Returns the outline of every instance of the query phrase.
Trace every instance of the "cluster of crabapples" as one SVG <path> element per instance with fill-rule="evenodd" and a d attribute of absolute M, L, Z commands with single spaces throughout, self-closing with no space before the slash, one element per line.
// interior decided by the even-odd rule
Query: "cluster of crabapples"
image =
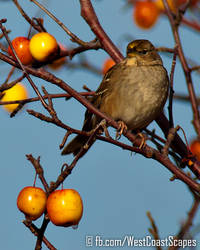
<path fill-rule="evenodd" d="M 133 1 L 133 17 L 134 21 L 138 27 L 145 29 L 149 29 L 154 26 L 154 25 L 158 19 L 159 16 L 164 12 L 165 8 L 162 0 L 137 0 Z M 172 12 L 175 13 L 179 7 L 180 7 L 188 1 L 186 0 L 167 0 L 167 1 Z M 102 74 L 105 74 L 111 67 L 115 65 L 115 63 L 112 58 L 107 58 L 104 63 L 102 69 Z M 188 7 L 192 8 L 196 6 L 199 0 L 191 0 L 190 2 L 190 6 Z"/>
<path fill-rule="evenodd" d="M 30 65 L 37 61 L 43 63 L 50 61 L 57 55 L 60 49 L 67 49 L 62 45 L 57 43 L 56 39 L 50 34 L 46 32 L 42 32 L 34 35 L 30 40 L 26 37 L 17 37 L 11 41 L 12 45 L 8 47 L 8 54 L 16 60 L 16 54 L 19 59 L 23 65 Z M 28 98 L 28 93 L 26 87 L 20 82 L 8 89 L 3 92 L 3 96 L 1 100 L 2 102 L 19 101 Z M 53 69 L 57 69 L 65 63 L 65 57 L 61 58 L 53 61 L 49 66 Z M 8 104 L 3 106 L 5 110 L 11 113 L 17 108 L 18 104 Z"/>
<path fill-rule="evenodd" d="M 63 189 L 54 191 L 47 197 L 47 196 L 43 189 L 33 186 L 27 186 L 22 189 L 19 194 L 17 200 L 17 206 L 20 211 L 24 213 L 26 220 L 37 220 L 47 210 L 47 215 L 50 220 L 54 225 L 66 227 L 78 225 L 83 213 L 83 203 L 81 197 L 77 191 L 73 189 Z"/>
<path fill-rule="evenodd" d="M 16 60 L 16 55 L 23 65 L 31 65 L 35 62 L 47 63 L 47 62 L 52 60 L 58 53 L 60 49 L 64 51 L 66 48 L 62 44 L 58 43 L 54 37 L 50 34 L 46 32 L 36 33 L 30 40 L 26 37 L 17 37 L 11 41 L 12 45 L 8 47 L 8 54 Z M 19 82 L 12 87 L 4 91 L 1 100 L 3 102 L 20 101 L 28 98 L 28 93 L 26 88 L 23 84 Z M 61 67 L 66 61 L 66 57 L 61 57 L 48 64 L 50 68 L 55 70 Z M 102 69 L 102 74 L 105 74 L 115 63 L 111 58 L 105 59 Z M 11 113 L 18 107 L 18 104 L 5 104 L 3 106 L 5 110 Z"/>
<path fill-rule="evenodd" d="M 8 48 L 8 52 L 12 57 L 16 59 L 15 56 L 14 51 L 19 59 L 20 59 L 21 63 L 25 65 L 29 65 L 33 63 L 34 61 L 35 60 L 41 62 L 46 62 L 57 54 L 59 49 L 59 46 L 55 38 L 50 34 L 46 32 L 42 32 L 35 34 L 30 40 L 26 37 L 17 37 L 11 42 L 12 44 L 13 50 L 10 45 Z"/>
<path fill-rule="evenodd" d="M 140 28 L 147 29 L 151 28 L 157 21 L 159 16 L 163 13 L 165 9 L 162 0 L 136 0 L 134 2 L 133 17 L 135 22 Z M 168 4 L 170 8 L 173 13 L 176 13 L 177 9 L 187 2 L 187 0 L 167 0 Z M 188 7 L 192 8 L 196 6 L 198 1 L 199 0 L 191 0 L 190 2 L 190 6 Z"/>

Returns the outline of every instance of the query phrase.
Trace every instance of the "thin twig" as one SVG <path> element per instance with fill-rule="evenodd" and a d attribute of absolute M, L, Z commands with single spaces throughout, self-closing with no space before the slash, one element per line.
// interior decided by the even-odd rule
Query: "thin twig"
<path fill-rule="evenodd" d="M 180 126 L 176 126 L 176 128 L 170 128 L 168 135 L 167 140 L 164 147 L 163 146 L 162 153 L 165 157 L 166 156 L 168 155 L 169 148 L 171 144 L 174 139 L 175 136 L 177 132 L 180 128 Z"/>
<path fill-rule="evenodd" d="M 66 167 L 64 171 L 62 171 L 60 175 L 58 177 L 56 181 L 57 182 L 52 182 L 50 188 L 50 192 L 51 192 L 57 188 L 66 178 L 69 174 L 70 175 L 73 169 L 77 163 L 80 158 L 84 156 L 94 142 L 96 138 L 96 135 L 101 127 L 103 127 L 106 121 L 104 120 L 102 120 L 90 134 L 90 135 L 87 141 L 83 147 L 80 150 L 70 165 Z"/>
<path fill-rule="evenodd" d="M 22 8 L 18 2 L 17 0 L 13 0 L 14 3 L 23 17 L 25 18 L 28 23 L 30 23 L 31 26 L 39 32 L 42 32 L 43 30 L 40 25 L 37 25 L 26 13 Z"/>
<path fill-rule="evenodd" d="M 87 42 L 85 42 L 80 39 L 67 28 L 64 24 L 49 11 L 41 4 L 38 1 L 34 0 L 30 0 L 30 2 L 33 2 L 35 4 L 41 9 L 51 18 L 68 34 L 72 39 L 72 41 L 78 43 L 79 45 L 86 46 L 87 44 Z"/>
<path fill-rule="evenodd" d="M 162 0 L 166 10 L 167 15 L 169 19 L 173 33 L 175 41 L 176 41 L 177 47 L 178 56 L 179 56 L 184 73 L 186 80 L 187 85 L 189 94 L 191 101 L 193 112 L 194 119 L 193 120 L 194 126 L 199 137 L 200 135 L 200 115 L 199 113 L 197 100 L 193 84 L 191 74 L 191 72 L 184 54 L 178 30 L 179 26 L 176 21 L 177 21 L 174 17 L 172 13 L 168 4 L 167 0 Z"/>
<path fill-rule="evenodd" d="M 175 49 L 174 52 L 172 63 L 170 77 L 170 85 L 169 102 L 168 108 L 169 114 L 169 123 L 171 128 L 174 127 L 173 114 L 173 102 L 174 90 L 173 86 L 174 80 L 173 82 L 174 77 L 174 73 L 176 64 L 177 53 L 177 49 Z"/>
<path fill-rule="evenodd" d="M 7 83 L 7 78 L 6 80 L 0 87 L 0 92 L 2 92 L 13 87 L 15 85 L 21 81 L 25 78 L 24 74 L 15 80 L 9 83 Z M 17 103 L 19 103 L 18 101 Z"/>
<path fill-rule="evenodd" d="M 23 220 L 23 224 L 28 228 L 29 228 L 30 231 L 36 236 L 38 236 L 39 232 L 39 230 L 34 224 L 29 221 L 25 220 L 24 222 Z M 57 250 L 47 239 L 44 235 L 42 240 L 47 247 L 48 249 L 53 250 Z"/>
<path fill-rule="evenodd" d="M 29 98 L 20 100 L 8 101 L 0 101 L 0 105 L 15 104 L 24 104 L 33 102 L 40 101 L 40 98 L 38 97 L 32 97 L 34 98 Z M 49 94 L 49 97 L 53 99 L 62 98 L 66 98 L 67 100 L 71 98 L 72 97 L 71 95 L 66 93 L 67 94 L 63 94 L 63 93 L 61 94 Z M 80 95 L 87 97 L 90 96 L 92 96 L 96 93 L 93 91 L 89 92 L 79 92 Z M 12 85 L 9 85 L 9 87 L 5 88 L 2 89 L 5 90 L 11 87 L 18 82 L 18 78 L 17 80 L 12 82 Z M 48 99 L 48 96 L 46 95 L 42 95 L 43 99 Z M 2 85 L 0 88 L 0 92 L 2 87 Z"/>
<path fill-rule="evenodd" d="M 200 70 L 200 66 L 194 66 L 190 68 L 190 71 L 199 71 Z"/>
<path fill-rule="evenodd" d="M 167 52 L 171 54 L 173 53 L 174 55 L 175 51 L 174 48 L 158 47 L 155 49 L 159 52 Z"/>
<path fill-rule="evenodd" d="M 199 206 L 199 196 L 197 195 L 193 192 L 192 191 L 194 198 L 194 200 L 191 208 L 189 212 L 188 211 L 188 216 L 185 222 L 180 229 L 180 230 L 175 238 L 177 240 L 183 240 L 185 235 L 187 234 L 192 225 L 194 218 L 197 213 Z M 169 246 L 169 250 L 174 250 L 179 249 L 179 248 L 176 243 L 176 247 L 175 245 L 170 247 Z"/>
<path fill-rule="evenodd" d="M 61 150 L 64 146 L 68 138 L 72 133 L 72 131 L 67 131 L 62 141 L 62 142 L 59 146 L 59 147 Z"/>
<path fill-rule="evenodd" d="M 190 20 L 184 17 L 182 19 L 182 23 L 194 29 L 199 32 L 200 32 L 200 23 L 199 23 L 196 21 Z"/>
<path fill-rule="evenodd" d="M 15 70 L 15 67 L 12 67 L 9 73 L 8 74 L 8 75 L 4 83 L 3 84 L 3 85 L 8 83 L 8 82 L 13 74 Z"/>
<path fill-rule="evenodd" d="M 152 216 L 150 212 L 149 211 L 146 213 L 149 220 L 151 224 L 152 228 L 147 229 L 149 230 L 149 231 L 152 235 L 156 241 L 160 240 L 159 233 L 158 234 L 158 229 Z M 162 249 L 158 244 L 156 247 L 157 250 L 162 250 Z"/>
<path fill-rule="evenodd" d="M 40 158 L 39 156 L 36 160 L 31 154 L 27 155 L 26 154 L 27 160 L 29 160 L 31 162 L 35 169 L 35 170 L 39 177 L 44 187 L 47 194 L 49 193 L 49 187 L 47 182 L 44 176 L 44 172 L 42 166 L 40 164 Z"/>

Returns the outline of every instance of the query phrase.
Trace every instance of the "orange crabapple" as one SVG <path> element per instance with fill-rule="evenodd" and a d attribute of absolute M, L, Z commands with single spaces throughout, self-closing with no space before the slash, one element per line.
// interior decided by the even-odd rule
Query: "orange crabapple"
<path fill-rule="evenodd" d="M 158 8 L 154 2 L 149 0 L 145 0 L 147 1 L 136 1 L 133 11 L 133 17 L 135 22 L 140 28 L 147 29 L 151 28 L 156 22 L 160 13 Z"/>
<path fill-rule="evenodd" d="M 59 49 L 58 44 L 55 38 L 50 34 L 46 32 L 41 32 L 36 34 L 31 38 L 29 46 L 30 50 L 31 53 L 34 59 L 41 62 L 45 62 L 54 57 L 57 53 Z"/>
<path fill-rule="evenodd" d="M 107 58 L 104 62 L 102 69 L 103 76 L 105 73 L 106 75 L 106 73 L 109 69 L 115 65 L 115 63 L 113 59 L 111 58 Z"/>
<path fill-rule="evenodd" d="M 61 226 L 65 227 L 74 226 L 78 225 L 83 213 L 83 203 L 81 197 L 77 191 L 73 189 L 60 189 L 62 190 L 57 190 L 51 193 L 48 198 L 47 201 L 47 210 L 48 216 L 50 220 L 53 224 L 57 226 Z"/>
<path fill-rule="evenodd" d="M 30 40 L 28 38 L 24 37 L 17 37 L 13 40 L 12 41 L 12 45 L 18 57 L 22 63 L 22 64 L 27 65 L 31 64 L 33 62 L 33 58 L 30 52 L 29 47 Z M 10 46 L 8 48 L 8 52 L 16 61 L 16 58 Z"/>
<path fill-rule="evenodd" d="M 28 92 L 26 88 L 22 83 L 19 82 L 12 87 L 2 92 L 4 94 L 1 100 L 2 102 L 13 101 L 27 99 L 28 97 Z M 19 104 L 6 104 L 2 106 L 7 112 L 11 113 L 17 108 Z"/>
<path fill-rule="evenodd" d="M 28 187 L 24 187 L 20 192 L 17 198 L 17 206 L 20 211 L 25 214 L 26 219 L 33 220 L 35 220 L 39 218 L 44 212 L 46 208 L 46 204 L 47 198 L 46 194 L 42 188 L 31 186 L 26 186 Z"/>

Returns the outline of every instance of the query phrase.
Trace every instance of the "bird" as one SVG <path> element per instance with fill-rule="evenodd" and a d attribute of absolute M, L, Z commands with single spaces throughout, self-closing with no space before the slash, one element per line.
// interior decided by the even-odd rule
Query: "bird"
<path fill-rule="evenodd" d="M 93 97 L 91 97 L 90 102 L 98 109 L 105 114 L 121 124 L 124 124 L 124 127 L 132 131 L 140 131 L 148 126 L 152 121 L 156 119 L 163 110 L 165 104 L 168 96 L 169 82 L 168 73 L 164 66 L 161 58 L 153 45 L 149 40 L 139 39 L 131 42 L 127 45 L 126 56 L 122 61 L 116 64 L 108 70 Z M 61 154 L 63 155 L 72 154 L 77 155 L 81 148 L 86 144 L 89 137 L 79 134 L 70 142 L 66 145 Z M 93 114 L 88 110 L 85 111 L 85 119 L 83 124 L 82 131 L 88 132 L 93 130 L 102 119 Z"/>

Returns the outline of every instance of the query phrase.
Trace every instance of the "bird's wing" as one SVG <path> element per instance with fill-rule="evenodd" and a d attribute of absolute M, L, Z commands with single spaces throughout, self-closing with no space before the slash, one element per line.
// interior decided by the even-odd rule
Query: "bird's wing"
<path fill-rule="evenodd" d="M 98 109 L 100 108 L 101 102 L 103 96 L 110 91 L 109 85 L 114 81 L 111 81 L 109 80 L 113 78 L 113 74 L 116 74 L 119 69 L 119 64 L 115 64 L 112 68 L 111 67 L 105 75 L 100 85 L 96 91 L 96 93 L 89 101 Z M 88 110 L 86 110 L 85 114 L 85 118 L 82 130 L 87 131 L 88 131 L 92 130 L 95 126 L 97 122 L 96 123 L 96 119 L 93 113 L 92 113 Z"/>

